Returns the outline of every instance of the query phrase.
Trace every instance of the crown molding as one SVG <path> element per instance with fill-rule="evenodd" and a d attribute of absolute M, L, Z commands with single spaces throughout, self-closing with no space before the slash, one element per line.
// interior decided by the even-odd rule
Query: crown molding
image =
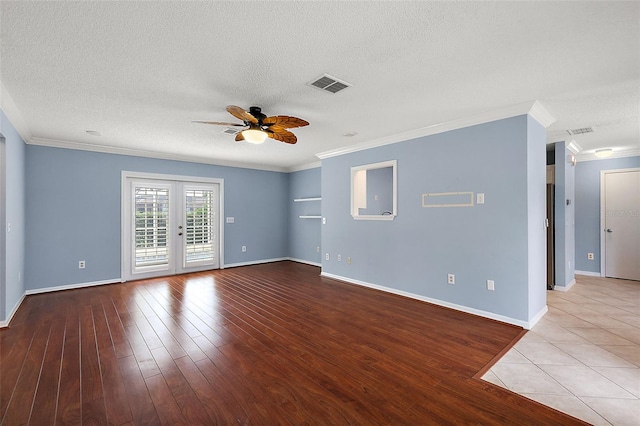
<path fill-rule="evenodd" d="M 576 155 L 577 162 L 589 161 L 604 160 L 608 160 L 612 159 L 619 158 L 633 157 L 640 156 L 640 149 L 630 149 L 632 150 L 613 151 L 612 155 L 608 157 L 604 158 L 596 157 L 593 152 L 589 153 L 584 152 Z"/>
<path fill-rule="evenodd" d="M 44 138 L 32 137 L 26 143 L 32 145 L 95 152 L 122 155 L 188 162 L 221 166 L 259 170 L 278 172 L 289 172 L 288 168 L 284 167 L 272 166 L 249 163 L 231 161 L 215 159 L 207 159 L 202 157 L 142 150 L 119 147 L 82 143 Z"/>
<path fill-rule="evenodd" d="M 321 163 L 320 161 L 316 161 L 311 163 L 303 164 L 290 167 L 288 169 L 289 172 L 296 172 L 321 167 Z"/>
<path fill-rule="evenodd" d="M 414 139 L 481 124 L 522 115 L 528 115 L 537 121 L 546 128 L 555 120 L 543 106 L 537 100 L 515 105 L 503 109 L 491 111 L 459 119 L 441 123 L 406 132 L 401 133 L 351 146 L 323 152 L 316 154 L 317 158 L 324 159 L 364 150 Z"/>
<path fill-rule="evenodd" d="M 3 83 L 0 80 L 0 107 L 23 140 L 26 142 L 31 139 L 32 135 L 28 126 Z"/>
<path fill-rule="evenodd" d="M 575 155 L 577 155 L 581 150 L 582 152 L 582 147 L 574 140 L 572 140 L 566 143 L 566 145 L 567 149 L 573 153 Z"/>

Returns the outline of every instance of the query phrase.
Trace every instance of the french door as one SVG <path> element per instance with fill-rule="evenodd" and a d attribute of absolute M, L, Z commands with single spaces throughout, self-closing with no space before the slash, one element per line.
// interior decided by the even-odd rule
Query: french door
<path fill-rule="evenodd" d="M 122 276 L 125 281 L 129 280 L 184 273 L 219 268 L 221 260 L 221 202 L 222 180 L 191 181 L 186 180 L 153 179 L 148 177 L 130 176 L 123 174 L 123 249 Z"/>

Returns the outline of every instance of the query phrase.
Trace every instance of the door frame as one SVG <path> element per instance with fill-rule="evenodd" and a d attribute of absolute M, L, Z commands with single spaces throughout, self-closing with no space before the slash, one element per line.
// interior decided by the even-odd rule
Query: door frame
<path fill-rule="evenodd" d="M 600 230 L 599 234 L 600 244 L 600 277 L 606 277 L 606 243 L 605 239 L 606 237 L 605 233 L 606 223 L 606 205 L 605 200 L 606 196 L 605 179 L 606 175 L 609 174 L 640 171 L 640 168 L 627 168 L 623 169 L 618 169 L 602 170 L 600 173 Z"/>
<path fill-rule="evenodd" d="M 125 199 L 127 194 L 127 180 L 132 179 L 161 180 L 165 181 L 191 183 L 204 184 L 217 184 L 219 188 L 218 248 L 219 255 L 218 264 L 218 269 L 224 269 L 224 179 L 220 178 L 211 178 L 192 176 L 177 175 L 127 171 L 122 171 L 121 176 L 121 246 L 121 282 L 125 282 L 128 275 L 127 268 L 131 261 L 126 237 L 127 227 L 131 227 L 131 218 L 125 208 L 129 201 Z"/>

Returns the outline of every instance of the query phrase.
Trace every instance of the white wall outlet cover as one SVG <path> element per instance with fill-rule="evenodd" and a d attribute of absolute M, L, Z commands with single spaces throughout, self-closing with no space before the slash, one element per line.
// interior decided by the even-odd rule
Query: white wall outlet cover
<path fill-rule="evenodd" d="M 247 247 L 246 246 L 242 246 L 241 250 L 243 251 L 241 252 L 246 252 L 247 251 Z"/>
<path fill-rule="evenodd" d="M 234 219 L 235 221 L 234 217 L 227 217 L 226 219 L 226 223 L 234 223 Z"/>
<path fill-rule="evenodd" d="M 326 253 L 325 257 L 325 261 L 326 259 L 327 261 L 331 258 L 330 257 L 329 253 Z"/>
<path fill-rule="evenodd" d="M 484 204 L 484 193 L 477 193 L 477 197 L 476 202 L 478 204 Z"/>
<path fill-rule="evenodd" d="M 453 274 L 448 274 L 447 280 L 448 284 L 455 284 L 455 275 Z"/>
<path fill-rule="evenodd" d="M 487 290 L 492 291 L 494 291 L 495 290 L 494 281 L 492 280 L 487 280 Z"/>

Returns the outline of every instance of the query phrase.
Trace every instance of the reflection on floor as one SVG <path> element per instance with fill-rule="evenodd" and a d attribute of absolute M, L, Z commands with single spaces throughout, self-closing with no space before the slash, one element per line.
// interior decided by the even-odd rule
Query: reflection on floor
<path fill-rule="evenodd" d="M 576 276 L 576 284 L 567 292 L 547 291 L 548 313 L 497 363 L 484 375 L 483 379 L 595 425 L 640 425 L 640 282 L 596 277 Z"/>

